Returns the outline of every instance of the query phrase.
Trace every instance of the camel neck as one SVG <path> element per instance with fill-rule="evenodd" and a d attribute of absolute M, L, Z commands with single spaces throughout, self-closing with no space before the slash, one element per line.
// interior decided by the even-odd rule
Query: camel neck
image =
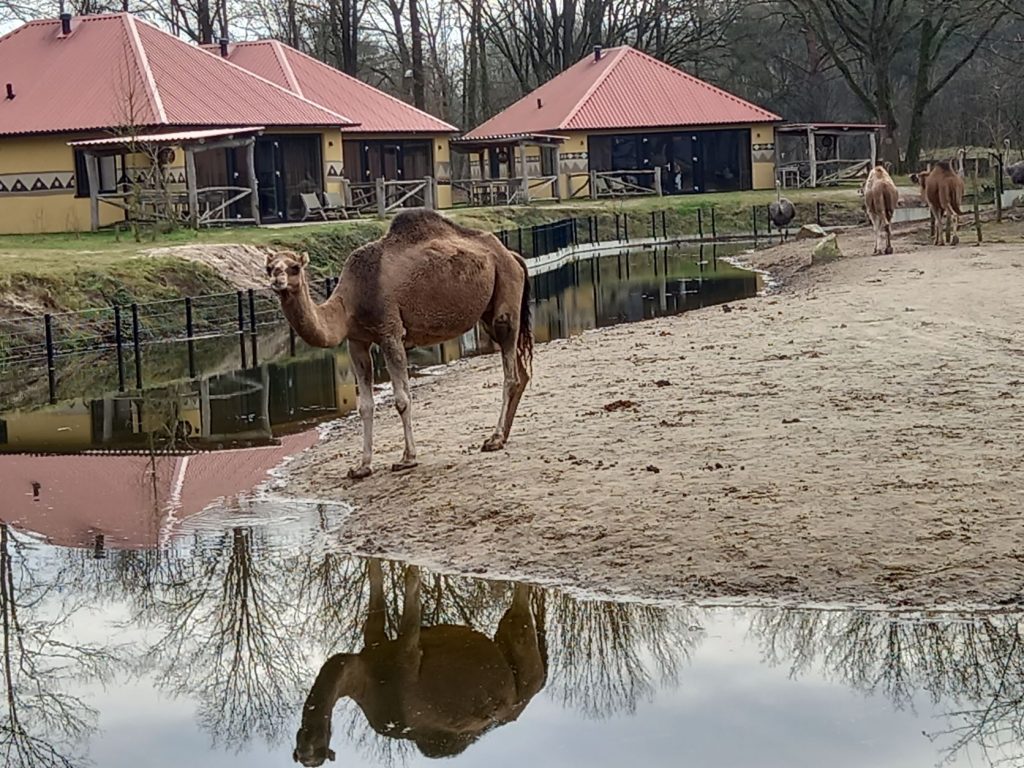
<path fill-rule="evenodd" d="M 313 347 L 330 348 L 338 346 L 347 336 L 347 319 L 339 288 L 322 304 L 318 305 L 313 302 L 305 277 L 299 290 L 287 293 L 281 297 L 282 310 L 291 325 L 302 339 Z"/>
<path fill-rule="evenodd" d="M 338 700 L 349 693 L 346 689 L 346 672 L 351 670 L 346 667 L 356 662 L 356 657 L 349 654 L 336 654 L 328 659 L 322 666 L 312 687 L 307 697 L 303 711 L 303 723 L 326 718 L 329 719 Z"/>

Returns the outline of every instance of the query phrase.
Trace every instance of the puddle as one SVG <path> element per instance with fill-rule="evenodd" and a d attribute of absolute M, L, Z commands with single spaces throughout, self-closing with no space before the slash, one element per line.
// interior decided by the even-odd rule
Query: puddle
<path fill-rule="evenodd" d="M 183 516 L 166 526 L 161 548 L 154 548 L 145 531 L 167 523 L 156 511 L 123 524 L 123 549 L 97 539 L 87 512 L 42 526 L 30 511 L 5 514 L 0 529 L 0 648 L 3 664 L 0 739 L 6 766 L 278 767 L 291 764 L 299 727 L 301 755 L 309 765 L 331 748 L 337 765 L 427 766 L 446 756 L 456 766 L 568 765 L 808 766 L 1018 765 L 1023 761 L 1024 642 L 1016 614 L 911 615 L 849 610 L 660 606 L 579 598 L 561 590 L 420 571 L 397 562 L 367 560 L 342 553 L 345 509 L 321 504 L 244 497 Z"/>
<path fill-rule="evenodd" d="M 19 386 L 17 373 L 5 372 L 6 388 L 19 391 L 3 400 L 23 402 L 19 407 L 0 408 L 0 453 L 73 453 L 96 450 L 182 452 L 275 445 L 280 437 L 353 412 L 356 403 L 355 386 L 344 344 L 336 350 L 314 350 L 300 343 L 294 356 L 289 353 L 287 327 L 261 335 L 263 355 L 258 366 L 242 367 L 236 340 L 207 340 L 196 342 L 198 359 L 217 361 L 196 379 L 183 379 L 133 392 L 119 392 L 103 372 L 116 376 L 116 361 L 101 359 L 88 369 L 98 377 L 59 382 L 58 390 L 81 389 L 81 395 L 49 406 L 46 387 Z M 762 285 L 762 276 L 730 265 L 723 259 L 740 251 L 739 247 L 708 246 L 700 249 L 631 251 L 565 266 L 534 278 L 534 328 L 538 343 L 580 334 L 586 330 L 684 312 L 699 307 L 756 296 Z M 412 350 L 409 357 L 414 372 L 424 373 L 457 359 L 493 350 L 484 333 L 476 330 L 437 347 Z M 185 344 L 167 345 L 167 371 L 184 362 Z M 375 373 L 378 384 L 387 382 L 385 365 L 376 357 Z M 144 358 L 152 361 L 156 353 L 147 349 Z M 276 357 L 265 356 L 268 350 L 279 350 Z"/>

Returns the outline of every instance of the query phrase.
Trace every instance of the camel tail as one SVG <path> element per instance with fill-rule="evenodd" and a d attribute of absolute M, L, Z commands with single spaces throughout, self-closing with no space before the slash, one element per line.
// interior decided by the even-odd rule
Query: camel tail
<path fill-rule="evenodd" d="M 526 263 L 520 256 L 518 260 L 523 271 L 523 286 L 520 310 L 520 316 L 517 340 L 517 358 L 528 375 L 532 375 L 532 365 L 534 341 L 532 328 L 531 295 L 531 283 Z"/>

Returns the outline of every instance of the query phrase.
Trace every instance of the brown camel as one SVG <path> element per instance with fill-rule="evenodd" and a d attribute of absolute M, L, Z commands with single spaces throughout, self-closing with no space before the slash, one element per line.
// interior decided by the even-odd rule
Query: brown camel
<path fill-rule="evenodd" d="M 882 165 L 877 165 L 869 174 L 864 184 L 863 193 L 865 207 L 875 235 L 874 255 L 882 254 L 881 237 L 883 230 L 885 235 L 884 254 L 893 254 L 891 222 L 899 199 L 898 190 L 890 175 Z"/>
<path fill-rule="evenodd" d="M 946 243 L 953 245 L 959 244 L 958 228 L 959 224 L 959 217 L 964 215 L 961 209 L 965 188 L 963 176 L 964 150 L 958 152 L 958 168 L 948 161 L 941 161 L 919 173 L 910 175 L 911 180 L 918 184 L 931 212 L 934 245 L 940 246 Z"/>
<path fill-rule="evenodd" d="M 505 248 L 493 234 L 461 226 L 432 211 L 415 209 L 398 213 L 384 236 L 353 251 L 345 265 L 335 290 L 325 303 L 318 305 L 312 301 L 305 271 L 309 256 L 287 252 L 268 255 L 266 269 L 286 317 L 299 336 L 312 346 L 333 348 L 346 339 L 357 385 L 358 410 L 363 424 L 363 451 L 361 460 L 348 474 L 355 480 L 372 474 L 373 395 L 370 345 L 380 346 L 394 390 L 395 405 L 403 424 L 405 449 L 402 460 L 391 467 L 396 472 L 417 466 L 412 428 L 407 349 L 437 344 L 463 335 L 479 322 L 501 349 L 504 373 L 503 402 L 494 434 L 483 444 L 483 451 L 500 450 L 507 441 L 520 399 L 531 375 L 533 344 L 530 313 L 530 285 L 526 264 L 519 255 Z"/>
<path fill-rule="evenodd" d="M 515 587 L 511 604 L 501 619 L 493 640 L 467 626 L 447 625 L 421 628 L 420 569 L 410 566 L 405 572 L 405 594 L 397 639 L 389 640 L 385 632 L 385 607 L 382 566 L 377 559 L 368 562 L 370 597 L 364 632 L 364 648 L 357 654 L 335 654 L 323 664 L 305 702 L 292 759 L 306 766 L 318 766 L 336 757 L 330 746 L 332 713 L 338 699 L 349 697 L 357 703 L 373 730 L 385 736 L 412 741 L 426 757 L 456 756 L 492 728 L 514 721 L 546 682 L 546 662 L 539 637 L 544 628 L 537 626 L 530 604 L 532 588 L 521 585 Z"/>

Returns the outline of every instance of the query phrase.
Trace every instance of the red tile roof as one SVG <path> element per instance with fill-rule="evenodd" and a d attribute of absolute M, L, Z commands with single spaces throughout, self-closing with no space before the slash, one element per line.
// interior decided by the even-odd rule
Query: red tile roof
<path fill-rule="evenodd" d="M 591 54 L 469 133 L 463 138 L 476 139 L 510 134 L 700 126 L 778 122 L 780 117 L 628 46 L 606 49 L 598 61 Z"/>
<path fill-rule="evenodd" d="M 354 121 L 196 47 L 184 42 L 129 14 L 77 16 L 72 22 L 72 33 L 64 38 L 59 20 L 33 21 L 0 38 L 0 80 L 11 83 L 16 97 L 0 101 L 0 135 L 94 131 L 132 124 L 139 127 L 168 126 L 349 126 Z"/>
<path fill-rule="evenodd" d="M 330 109 L 341 112 L 359 123 L 358 133 L 425 133 L 438 134 L 459 132 L 456 127 L 278 41 L 264 40 L 229 45 L 228 60 L 256 74 Z"/>

